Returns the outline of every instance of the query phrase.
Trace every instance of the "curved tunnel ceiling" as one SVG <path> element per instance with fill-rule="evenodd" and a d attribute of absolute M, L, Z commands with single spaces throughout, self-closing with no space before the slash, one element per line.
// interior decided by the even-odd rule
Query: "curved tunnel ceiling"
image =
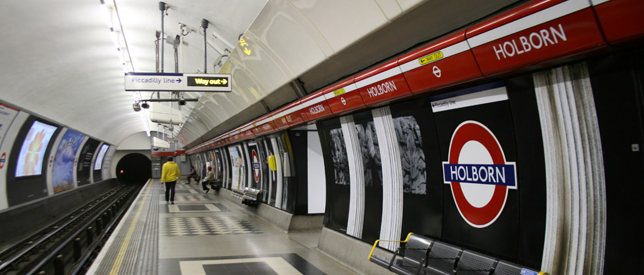
<path fill-rule="evenodd" d="M 0 17 L 4 23 L 0 31 L 0 64 L 0 83 L 0 101 L 113 144 L 118 144 L 132 134 L 150 129 L 155 130 L 157 125 L 147 125 L 141 113 L 133 112 L 134 99 L 132 93 L 124 91 L 123 70 L 109 32 L 100 0 L 81 0 L 47 1 L 0 1 Z M 210 22 L 206 35 L 208 39 L 208 72 L 213 73 L 217 67 L 217 61 L 227 47 L 232 52 L 230 44 L 235 45 L 240 34 L 245 31 L 265 4 L 266 0 L 229 1 L 225 0 L 166 0 L 169 7 L 165 21 L 166 37 L 173 38 L 181 32 L 179 23 L 183 23 L 191 33 L 183 37 L 181 66 L 180 70 L 189 73 L 204 72 L 203 34 L 198 30 L 203 17 Z M 155 32 L 161 28 L 161 13 L 158 0 L 115 1 L 105 0 L 108 5 L 116 3 L 135 72 L 156 72 L 155 47 Z M 171 43 L 165 43 L 165 72 L 174 72 L 174 57 Z M 189 103 L 182 110 L 186 118 L 196 103 Z M 140 93 L 143 99 L 152 97 L 152 93 Z M 192 93 L 185 98 L 199 97 L 202 93 Z M 169 98 L 167 92 L 162 98 Z"/>
<path fill-rule="evenodd" d="M 185 121 L 184 127 L 175 127 L 174 133 L 182 146 L 193 146 L 297 99 L 302 92 L 311 92 L 349 74 L 354 73 L 419 43 L 447 33 L 512 4 L 518 0 L 444 0 L 438 1 L 416 0 L 328 0 L 322 1 L 278 0 L 166 0 L 169 7 L 165 21 L 165 36 L 171 42 L 179 34 L 188 32 L 180 46 L 180 72 L 199 73 L 204 72 L 202 18 L 211 22 L 206 32 L 208 73 L 230 73 L 233 78 L 233 92 L 224 94 L 186 93 L 184 98 L 199 98 L 200 103 L 190 102 L 181 108 Z M 0 100 L 110 143 L 117 144 L 134 133 L 156 129 L 143 115 L 132 110 L 133 94 L 124 91 L 122 68 L 109 32 L 99 0 L 79 0 L 47 1 L 0 1 L 0 15 L 5 23 L 1 29 L 0 79 L 3 83 Z M 161 14 L 158 0 L 104 0 L 111 7 L 107 10 L 117 10 L 131 57 L 131 63 L 135 72 L 156 72 L 155 32 L 160 29 Z M 165 49 L 164 72 L 175 72 L 172 43 L 163 43 Z M 298 92 L 288 85 L 296 79 L 302 80 L 303 90 Z M 149 92 L 142 92 L 139 97 L 146 99 L 158 97 Z M 237 47 L 240 36 L 248 46 Z M 168 98 L 170 93 L 161 93 L 160 98 Z"/>
<path fill-rule="evenodd" d="M 365 69 L 413 47 L 454 31 L 516 3 L 521 0 L 440 0 L 436 1 L 420 0 L 335 0 L 313 1 L 288 0 L 284 1 L 270 0 L 261 10 L 253 22 L 244 33 L 240 42 L 219 72 L 232 74 L 233 92 L 220 95 L 210 95 L 222 107 L 216 110 L 222 122 L 214 127 L 194 127 L 189 132 L 185 126 L 178 134 L 180 145 L 186 148 L 194 147 L 244 124 L 343 78 Z M 212 114 L 193 108 L 191 117 L 208 116 Z M 201 122 L 186 121 L 186 124 Z"/>

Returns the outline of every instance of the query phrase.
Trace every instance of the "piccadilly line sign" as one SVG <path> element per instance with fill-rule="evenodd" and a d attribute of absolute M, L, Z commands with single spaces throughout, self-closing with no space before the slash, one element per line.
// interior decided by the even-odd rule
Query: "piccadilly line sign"
<path fill-rule="evenodd" d="M 193 74 L 171 73 L 125 73 L 125 91 L 189 91 L 212 92 L 231 92 L 231 76 L 228 74 Z"/>

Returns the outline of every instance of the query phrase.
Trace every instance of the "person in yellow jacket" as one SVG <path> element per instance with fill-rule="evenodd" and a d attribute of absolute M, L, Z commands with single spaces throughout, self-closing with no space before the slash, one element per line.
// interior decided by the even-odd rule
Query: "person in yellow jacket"
<path fill-rule="evenodd" d="M 181 178 L 180 170 L 177 164 L 173 161 L 173 157 L 168 157 L 166 163 L 162 166 L 161 184 L 165 183 L 166 190 L 165 195 L 165 199 L 167 203 L 175 204 L 174 203 L 175 189 L 177 181 Z"/>

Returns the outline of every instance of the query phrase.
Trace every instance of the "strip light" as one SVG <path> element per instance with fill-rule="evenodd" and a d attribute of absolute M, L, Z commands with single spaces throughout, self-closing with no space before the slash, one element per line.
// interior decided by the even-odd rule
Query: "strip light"
<path fill-rule="evenodd" d="M 123 30 L 115 0 L 100 0 L 101 8 L 103 11 L 104 19 L 109 30 L 111 39 L 116 49 L 117 55 L 121 64 L 124 73 L 134 72 L 134 68 Z M 140 112 L 142 121 L 147 135 L 150 138 L 150 131 L 148 111 L 145 109 Z M 135 102 L 141 102 L 142 97 L 140 92 L 134 92 L 132 95 Z"/>
<path fill-rule="evenodd" d="M 106 24 L 110 32 L 111 39 L 117 51 L 118 56 L 123 68 L 124 73 L 132 72 L 134 71 L 130 54 L 122 27 L 122 26 L 116 5 L 115 0 L 100 0 L 101 6 Z"/>

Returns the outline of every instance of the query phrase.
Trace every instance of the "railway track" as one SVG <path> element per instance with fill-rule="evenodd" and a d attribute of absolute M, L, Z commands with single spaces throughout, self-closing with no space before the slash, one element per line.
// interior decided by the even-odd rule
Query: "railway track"
<path fill-rule="evenodd" d="M 61 218 L 57 220 L 8 247 L 0 251 L 0 275 L 36 274 L 83 274 L 89 267 L 94 257 L 118 222 L 127 210 L 142 187 L 136 186 L 121 185 Z"/>

